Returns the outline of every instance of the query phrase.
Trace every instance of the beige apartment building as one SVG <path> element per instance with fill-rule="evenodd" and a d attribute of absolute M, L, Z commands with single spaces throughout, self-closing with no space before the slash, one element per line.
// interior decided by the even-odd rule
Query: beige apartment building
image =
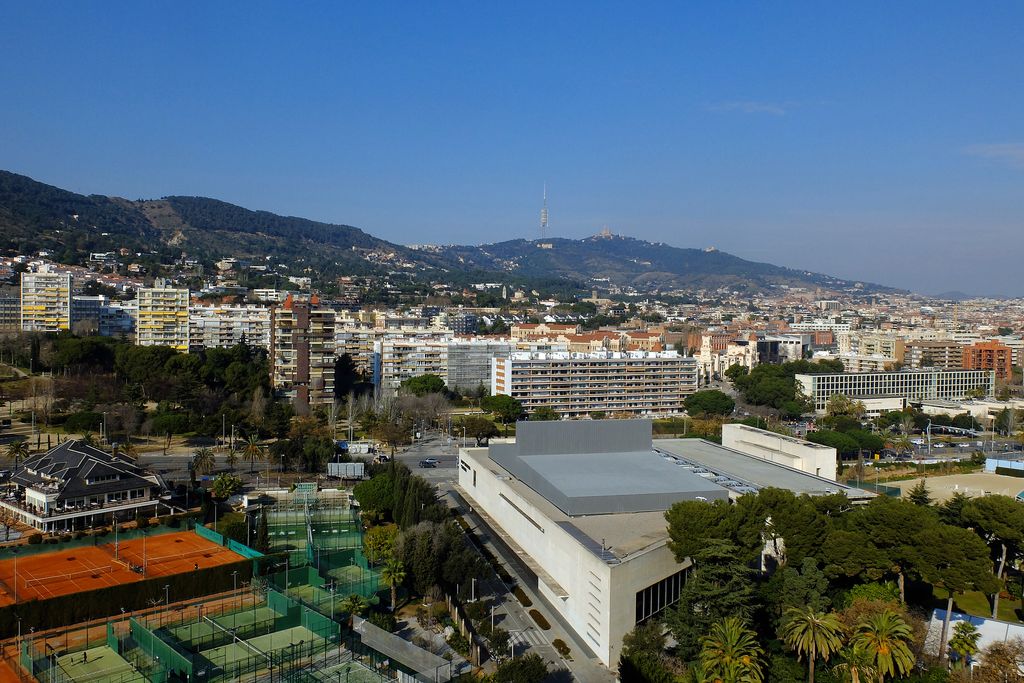
<path fill-rule="evenodd" d="M 379 362 L 379 370 L 374 379 L 382 391 L 395 395 L 403 381 L 410 378 L 427 374 L 438 375 L 448 383 L 448 348 L 451 335 L 440 335 L 433 337 L 409 337 L 387 336 L 377 343 Z"/>
<path fill-rule="evenodd" d="M 904 363 L 906 367 L 915 369 L 922 368 L 958 369 L 963 367 L 963 345 L 951 340 L 935 340 L 931 341 L 913 341 L 907 342 L 905 349 Z"/>
<path fill-rule="evenodd" d="M 508 358 L 496 358 L 492 360 L 491 389 L 492 395 L 507 394 L 520 401 L 528 412 L 542 406 L 549 406 L 563 417 L 585 417 L 597 411 L 638 415 L 672 415 L 682 413 L 684 398 L 697 390 L 697 363 L 695 358 L 682 356 L 675 352 L 615 352 L 606 351 L 583 354 L 565 353 L 512 353 Z"/>

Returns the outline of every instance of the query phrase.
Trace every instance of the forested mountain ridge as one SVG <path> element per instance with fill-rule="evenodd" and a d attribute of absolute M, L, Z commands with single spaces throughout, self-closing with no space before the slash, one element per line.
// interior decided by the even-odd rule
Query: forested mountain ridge
<path fill-rule="evenodd" d="M 873 285 L 862 285 L 821 274 L 750 261 L 713 249 L 687 249 L 606 233 L 583 239 L 514 240 L 479 246 L 450 245 L 421 251 L 382 240 L 358 228 L 248 209 L 205 197 L 170 196 L 154 200 L 130 200 L 99 195 L 81 195 L 10 172 L 0 170 L 0 249 L 7 253 L 46 253 L 64 263 L 83 263 L 90 253 L 124 249 L 164 262 L 186 255 L 206 264 L 228 256 L 262 262 L 269 256 L 293 274 L 301 272 L 325 277 L 403 272 L 415 279 L 464 283 L 474 278 L 576 289 L 607 286 L 641 293 L 688 289 L 755 291 L 783 287 L 886 289 Z"/>

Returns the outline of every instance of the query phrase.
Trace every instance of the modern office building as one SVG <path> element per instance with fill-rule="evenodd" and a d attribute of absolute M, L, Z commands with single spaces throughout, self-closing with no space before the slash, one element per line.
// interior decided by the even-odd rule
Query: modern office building
<path fill-rule="evenodd" d="M 141 346 L 167 346 L 186 353 L 189 349 L 189 290 L 165 287 L 139 288 L 137 297 L 136 343 Z"/>
<path fill-rule="evenodd" d="M 697 360 L 674 352 L 634 352 L 598 352 L 585 354 L 563 353 L 513 353 L 506 358 L 495 358 L 492 363 L 491 395 L 506 394 L 520 401 L 528 412 L 542 406 L 549 406 L 563 417 L 585 417 L 596 411 L 637 415 L 671 415 L 683 412 L 682 403 L 686 396 L 697 390 Z"/>
<path fill-rule="evenodd" d="M 206 348 L 224 348 L 231 347 L 243 342 L 251 346 L 269 350 L 271 333 L 270 312 L 269 307 L 258 305 L 194 305 L 189 308 L 189 339 L 190 349 L 194 351 Z"/>
<path fill-rule="evenodd" d="M 290 295 L 282 305 L 271 310 L 271 325 L 272 331 L 270 351 L 272 384 L 276 391 L 291 400 L 298 414 L 307 413 L 311 407 L 334 403 L 335 367 L 335 314 L 333 310 L 321 307 L 316 295 L 307 300 L 296 300 Z"/>
<path fill-rule="evenodd" d="M 1012 378 L 1013 360 L 1013 350 L 1008 346 L 996 341 L 984 341 L 963 348 L 962 367 L 968 369 L 995 370 L 996 379 L 1005 380 Z"/>
<path fill-rule="evenodd" d="M 799 391 L 811 399 L 815 412 L 824 413 L 828 398 L 835 394 L 839 394 L 858 399 L 887 398 L 901 398 L 911 401 L 942 399 L 947 400 L 960 400 L 977 393 L 987 396 L 993 395 L 995 388 L 995 372 L 986 370 L 953 370 L 923 369 L 888 372 L 825 374 L 798 374 L 794 377 Z"/>
<path fill-rule="evenodd" d="M 698 439 L 652 440 L 650 420 L 583 420 L 551 422 L 519 422 L 514 443 L 491 443 L 490 447 L 460 449 L 458 490 L 517 564 L 525 583 L 603 664 L 616 667 L 624 636 L 638 624 L 656 617 L 677 602 L 692 562 L 678 562 L 667 545 L 669 538 L 664 513 L 676 502 L 686 500 L 730 500 L 771 486 L 814 496 L 845 492 L 854 503 L 869 499 L 872 495 L 759 456 L 755 456 Z"/>
<path fill-rule="evenodd" d="M 21 330 L 27 332 L 58 332 L 71 330 L 72 321 L 72 309 L 73 279 L 71 273 L 25 272 L 21 274 Z"/>
<path fill-rule="evenodd" d="M 482 385 L 489 390 L 491 385 L 492 358 L 506 358 L 512 351 L 512 345 L 506 340 L 482 339 L 453 339 L 448 343 L 447 362 L 447 385 L 452 389 L 465 393 L 476 390 Z"/>

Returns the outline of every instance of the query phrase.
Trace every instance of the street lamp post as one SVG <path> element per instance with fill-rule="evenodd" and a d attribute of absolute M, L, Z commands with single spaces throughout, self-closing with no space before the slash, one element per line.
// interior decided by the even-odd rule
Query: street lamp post
<path fill-rule="evenodd" d="M 164 585 L 165 595 L 165 605 L 169 605 L 169 584 Z"/>
<path fill-rule="evenodd" d="M 237 592 L 237 578 L 238 572 L 237 570 L 232 572 L 233 582 L 233 590 Z"/>

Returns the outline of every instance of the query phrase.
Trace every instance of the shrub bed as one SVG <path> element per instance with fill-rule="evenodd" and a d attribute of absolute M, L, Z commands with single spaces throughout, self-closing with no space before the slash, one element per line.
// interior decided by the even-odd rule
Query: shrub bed
<path fill-rule="evenodd" d="M 529 613 L 531 617 L 541 629 L 546 631 L 551 629 L 550 623 L 546 619 L 539 611 L 535 609 L 531 609 Z"/>
<path fill-rule="evenodd" d="M 514 594 L 517 599 L 523 606 L 528 608 L 532 606 L 532 601 L 522 589 L 521 587 L 517 586 L 514 589 Z"/>

